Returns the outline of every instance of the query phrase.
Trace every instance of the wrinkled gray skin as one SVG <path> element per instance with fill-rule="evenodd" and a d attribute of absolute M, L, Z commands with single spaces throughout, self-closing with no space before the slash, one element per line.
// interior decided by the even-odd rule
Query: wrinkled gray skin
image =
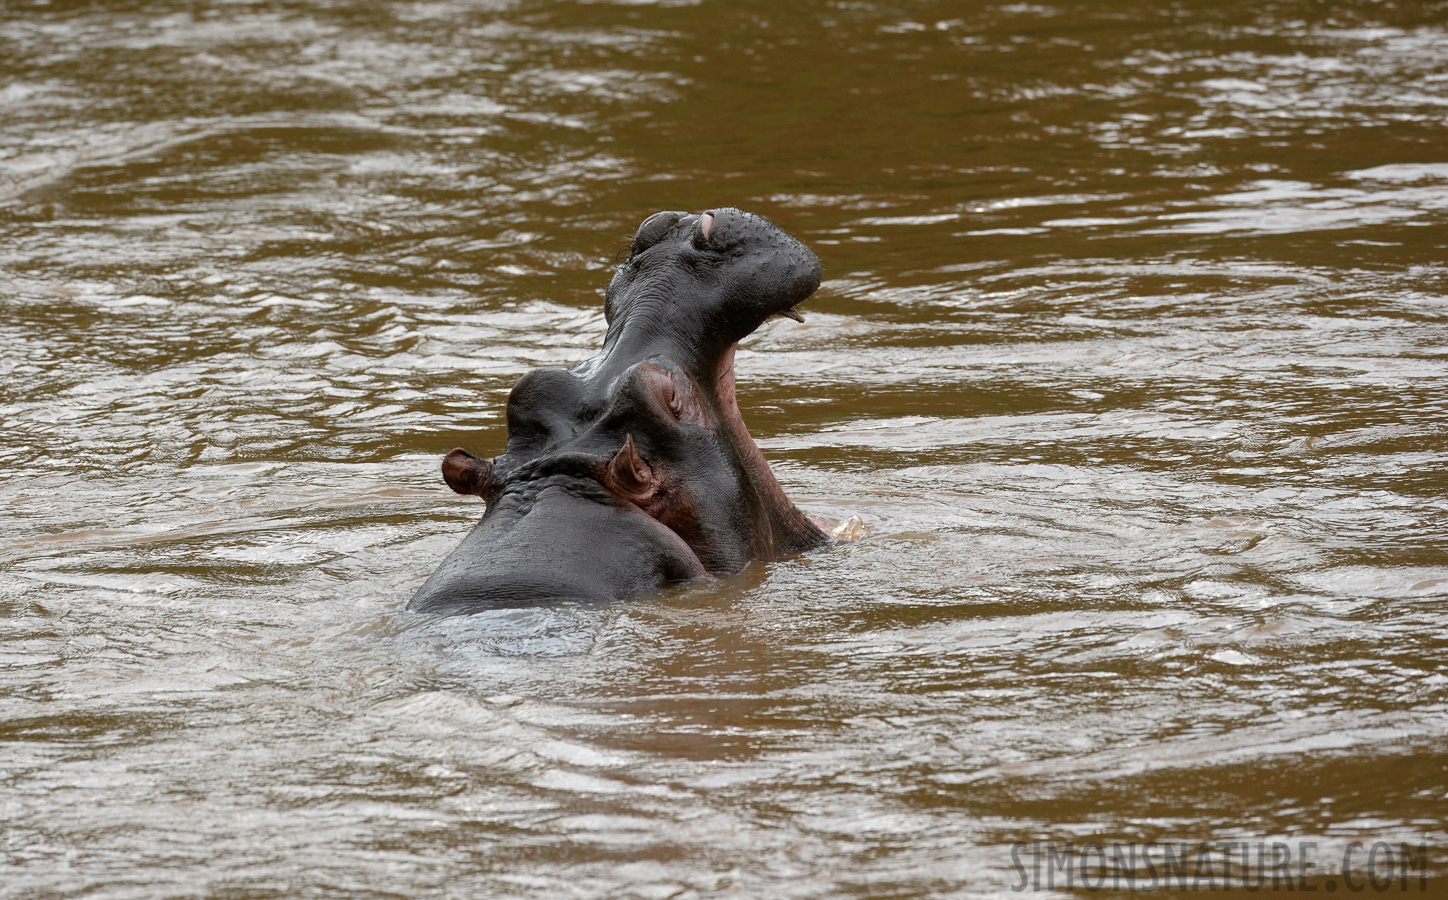
<path fill-rule="evenodd" d="M 659 212 L 643 222 L 605 294 L 607 333 L 601 353 L 572 370 L 539 369 L 519 379 L 507 402 L 507 450 L 489 462 L 455 449 L 443 460 L 444 479 L 456 492 L 481 495 L 488 505 L 481 520 L 407 604 L 412 610 L 455 613 L 560 600 L 610 601 L 655 591 L 668 583 L 739 571 L 753 560 L 771 560 L 817 547 L 828 538 L 787 499 L 740 418 L 735 395 L 735 345 L 772 315 L 799 316 L 793 308 L 816 291 L 822 277 L 819 261 L 808 248 L 761 217 L 729 207 L 698 214 Z"/>

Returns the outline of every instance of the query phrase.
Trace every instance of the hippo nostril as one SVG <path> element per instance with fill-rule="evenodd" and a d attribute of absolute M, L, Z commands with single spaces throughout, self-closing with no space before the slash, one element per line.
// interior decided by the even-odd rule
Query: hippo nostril
<path fill-rule="evenodd" d="M 638 229 L 631 244 L 631 254 L 638 254 L 656 244 L 667 235 L 670 230 L 686 214 L 675 211 L 664 211 L 652 215 L 643 222 Z"/>

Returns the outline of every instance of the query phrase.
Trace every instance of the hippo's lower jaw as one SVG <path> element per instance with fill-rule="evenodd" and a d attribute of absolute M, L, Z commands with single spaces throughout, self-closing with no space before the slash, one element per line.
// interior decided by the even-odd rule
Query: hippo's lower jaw
<path fill-rule="evenodd" d="M 455 491 L 483 496 L 488 505 L 483 519 L 409 601 L 409 609 L 453 613 L 562 600 L 613 600 L 655 591 L 668 583 L 738 571 L 753 560 L 771 560 L 819 546 L 828 538 L 788 500 L 747 429 L 738 410 L 734 366 L 737 343 L 772 315 L 790 313 L 819 286 L 820 263 L 808 249 L 762 218 L 731 208 L 699 214 L 659 213 L 646 219 L 636 235 L 631 253 L 611 280 L 604 303 L 609 329 L 601 353 L 572 370 L 544 369 L 527 373 L 513 389 L 507 405 L 508 443 L 504 454 L 489 462 L 457 449 L 444 459 L 444 478 Z"/>

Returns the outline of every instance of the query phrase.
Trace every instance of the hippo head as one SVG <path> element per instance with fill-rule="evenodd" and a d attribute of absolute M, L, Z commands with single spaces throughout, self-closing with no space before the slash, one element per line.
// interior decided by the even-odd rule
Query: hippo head
<path fill-rule="evenodd" d="M 455 449 L 443 461 L 444 479 L 456 492 L 481 496 L 488 505 L 481 521 L 411 599 L 409 609 L 438 612 L 463 612 L 557 600 L 611 600 L 654 591 L 670 582 L 739 571 L 752 560 L 769 560 L 815 547 L 827 540 L 821 530 L 787 499 L 742 421 L 736 401 L 734 363 L 736 343 L 774 314 L 799 318 L 796 309 L 820 284 L 821 264 L 808 248 L 761 217 L 729 207 L 696 214 L 660 212 L 643 221 L 606 291 L 605 312 L 608 328 L 601 353 L 573 369 L 536 369 L 518 381 L 507 400 L 507 450 L 491 461 Z"/>

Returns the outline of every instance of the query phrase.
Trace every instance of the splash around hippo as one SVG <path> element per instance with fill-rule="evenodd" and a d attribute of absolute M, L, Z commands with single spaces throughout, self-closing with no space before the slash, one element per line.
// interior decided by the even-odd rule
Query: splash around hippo
<path fill-rule="evenodd" d="M 830 538 L 786 497 L 740 417 L 736 400 L 734 364 L 736 344 L 774 314 L 799 318 L 795 308 L 820 286 L 821 262 L 807 247 L 760 216 L 728 207 L 696 214 L 659 212 L 643 221 L 605 293 L 607 332 L 601 353 L 573 369 L 538 369 L 518 380 L 507 401 L 507 449 L 490 461 L 456 448 L 442 461 L 444 480 L 457 493 L 478 495 L 487 502 L 484 517 L 410 599 L 409 610 L 457 613 L 559 600 L 609 601 L 656 591 L 669 583 L 738 572 L 753 560 L 773 560 L 821 546 Z"/>

